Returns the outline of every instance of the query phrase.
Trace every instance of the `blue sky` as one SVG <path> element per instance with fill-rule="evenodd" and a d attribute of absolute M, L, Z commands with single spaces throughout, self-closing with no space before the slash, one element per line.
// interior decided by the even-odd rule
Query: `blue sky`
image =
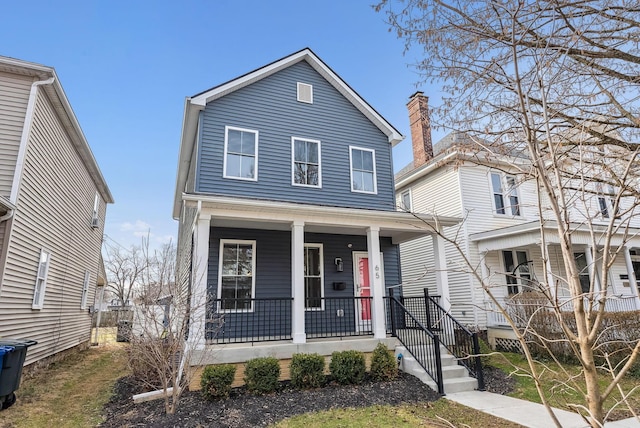
<path fill-rule="evenodd" d="M 116 201 L 108 207 L 105 235 L 126 246 L 139 243 L 140 236 L 150 229 L 153 246 L 177 234 L 177 223 L 171 216 L 183 107 L 185 98 L 304 48 L 308 46 L 407 138 L 394 149 L 394 164 L 396 171 L 411 160 L 411 147 L 406 101 L 418 88 L 437 101 L 435 92 L 425 85 L 415 85 L 421 79 L 410 66 L 414 58 L 403 55 L 403 42 L 389 32 L 383 15 L 371 9 L 372 0 L 264 1 L 236 1 L 220 0 L 198 1 L 45 1 L 35 0 L 27 2 L 4 2 L 0 30 L 0 54 L 54 67 Z M 434 133 L 435 142 L 440 134 Z"/>

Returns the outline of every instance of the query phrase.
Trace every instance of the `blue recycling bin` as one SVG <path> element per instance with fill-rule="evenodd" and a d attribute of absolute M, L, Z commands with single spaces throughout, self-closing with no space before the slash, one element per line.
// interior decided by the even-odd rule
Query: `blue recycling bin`
<path fill-rule="evenodd" d="M 0 346 L 0 374 L 1 376 L 3 363 L 4 357 L 4 355 L 8 353 L 13 352 L 15 348 L 11 346 Z"/>
<path fill-rule="evenodd" d="M 37 341 L 26 339 L 10 339 L 0 338 L 0 348 L 5 350 L 2 356 L 2 368 L 0 372 L 0 408 L 5 409 L 14 404 L 16 400 L 15 392 L 19 387 L 22 370 L 26 356 L 27 348 L 38 343 Z"/>

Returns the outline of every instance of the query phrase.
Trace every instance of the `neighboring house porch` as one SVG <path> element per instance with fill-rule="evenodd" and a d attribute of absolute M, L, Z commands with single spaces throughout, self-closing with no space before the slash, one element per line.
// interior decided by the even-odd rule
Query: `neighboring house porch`
<path fill-rule="evenodd" d="M 541 228 L 539 221 L 535 221 L 514 226 L 470 235 L 470 241 L 477 246 L 481 259 L 482 276 L 493 286 L 492 290 L 498 301 L 505 303 L 509 308 L 509 298 L 521 292 L 535 291 L 538 283 L 552 284 L 563 310 L 571 311 L 575 303 L 571 298 L 567 285 L 563 280 L 566 276 L 557 230 L 554 223 L 549 221 Z M 640 310 L 639 286 L 640 270 L 640 238 L 635 231 L 625 237 L 623 233 L 615 236 L 611 243 L 612 249 L 617 255 L 609 273 L 606 284 L 601 282 L 602 246 L 594 246 L 588 230 L 577 227 L 572 234 L 573 254 L 581 271 L 580 280 L 584 293 L 589 292 L 590 282 L 594 281 L 594 292 L 606 295 L 605 311 L 616 312 Z M 486 306 L 488 327 L 508 326 L 506 319 L 487 301 Z M 542 229 L 544 234 L 548 257 L 545 263 L 540 245 Z"/>

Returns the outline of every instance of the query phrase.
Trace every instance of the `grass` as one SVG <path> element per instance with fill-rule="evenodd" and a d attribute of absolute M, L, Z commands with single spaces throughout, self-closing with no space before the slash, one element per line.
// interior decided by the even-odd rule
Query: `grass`
<path fill-rule="evenodd" d="M 0 414 L 0 428 L 70 427 L 86 427 L 98 425 L 102 420 L 102 408 L 110 398 L 115 380 L 127 373 L 125 347 L 120 344 L 113 343 L 90 348 L 72 355 L 27 379 L 23 379 L 17 392 L 18 400 L 14 405 Z"/>
<path fill-rule="evenodd" d="M 585 390 L 581 375 L 581 367 L 573 364 L 562 365 L 569 375 L 575 377 L 578 388 L 572 386 L 566 382 L 568 376 L 561 373 L 561 369 L 556 363 L 548 361 L 542 361 L 537 364 L 541 378 L 542 388 L 549 403 L 554 407 L 572 411 L 576 411 L 572 407 L 576 405 L 586 405 L 586 401 L 579 389 Z M 513 372 L 516 380 L 516 389 L 509 396 L 534 402 L 541 403 L 534 380 L 525 373 L 530 370 L 523 355 L 511 353 L 503 353 L 499 355 L 491 355 L 490 364 L 500 368 L 508 373 Z M 621 404 L 612 411 L 609 419 L 616 420 L 634 416 L 625 405 Z M 627 393 L 639 385 L 640 381 L 637 377 L 627 375 L 620 383 L 621 389 Z M 628 398 L 629 403 L 636 413 L 640 411 L 640 390 L 636 390 Z M 605 402 L 606 411 L 612 408 L 621 398 L 621 394 L 616 390 Z M 610 383 L 610 375 L 601 372 L 599 379 L 601 391 Z M 515 368 L 522 369 L 515 372 Z"/>
<path fill-rule="evenodd" d="M 469 427 L 504 428 L 520 427 L 520 425 L 489 415 L 444 399 L 433 402 L 428 402 L 423 404 L 394 406 L 375 406 L 359 409 L 339 409 L 322 412 L 301 415 L 287 419 L 276 424 L 275 428 L 348 428 L 421 427 Z"/>

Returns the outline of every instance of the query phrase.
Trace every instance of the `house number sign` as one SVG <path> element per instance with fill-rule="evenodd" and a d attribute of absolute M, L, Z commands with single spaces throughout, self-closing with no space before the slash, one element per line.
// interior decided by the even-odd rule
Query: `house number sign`
<path fill-rule="evenodd" d="M 379 270 L 380 270 L 378 265 L 375 265 L 375 278 L 378 279 L 380 278 L 380 275 Z"/>

